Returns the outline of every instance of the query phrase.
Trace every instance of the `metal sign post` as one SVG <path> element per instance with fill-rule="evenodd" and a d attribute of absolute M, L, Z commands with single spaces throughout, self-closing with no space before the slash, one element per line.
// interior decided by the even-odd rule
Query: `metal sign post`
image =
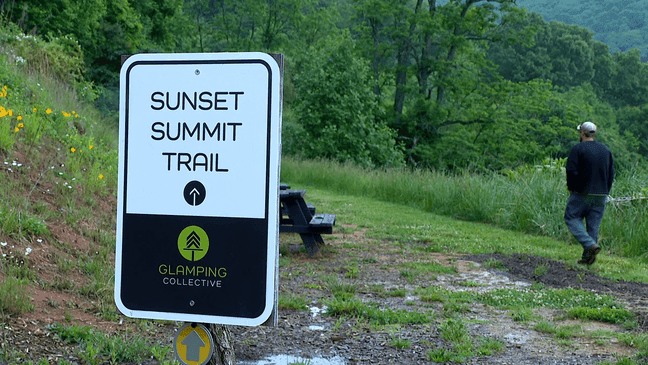
<path fill-rule="evenodd" d="M 280 155 L 281 81 L 279 63 L 269 55 L 261 53 L 217 53 L 213 54 L 141 54 L 131 56 L 123 63 L 120 78 L 120 126 L 118 206 L 115 284 L 115 301 L 121 312 L 130 317 L 251 326 L 263 324 L 272 314 L 275 298 L 279 211 L 278 190 Z"/>

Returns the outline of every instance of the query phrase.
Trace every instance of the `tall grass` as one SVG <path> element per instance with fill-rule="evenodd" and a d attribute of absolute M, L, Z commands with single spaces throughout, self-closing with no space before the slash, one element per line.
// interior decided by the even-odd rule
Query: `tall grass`
<path fill-rule="evenodd" d="M 481 222 L 512 230 L 547 236 L 576 243 L 563 222 L 564 210 L 568 199 L 564 171 L 559 164 L 548 164 L 525 168 L 503 174 L 493 173 L 488 175 L 465 172 L 451 174 L 446 172 L 403 169 L 372 170 L 325 160 L 304 160 L 292 157 L 283 157 L 282 162 L 281 178 L 283 182 L 327 189 L 344 194 L 367 197 L 400 204 L 415 206 L 432 213 L 469 221 Z M 600 231 L 600 242 L 604 247 L 619 255 L 648 257 L 648 213 L 645 200 L 623 205 L 609 203 Z M 648 175 L 637 171 L 627 171 L 617 176 L 612 192 L 614 196 L 637 196 L 648 187 Z"/>

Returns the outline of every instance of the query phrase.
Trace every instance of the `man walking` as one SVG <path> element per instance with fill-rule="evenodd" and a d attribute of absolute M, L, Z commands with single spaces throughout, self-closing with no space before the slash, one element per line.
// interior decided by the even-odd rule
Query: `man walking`
<path fill-rule="evenodd" d="M 564 217 L 568 229 L 582 245 L 584 249 L 582 257 L 577 263 L 585 265 L 593 265 L 600 250 L 598 243 L 598 230 L 604 214 L 605 204 L 613 182 L 614 176 L 613 158 L 609 149 L 603 144 L 594 140 L 598 128 L 593 122 L 585 122 L 577 127 L 580 137 L 580 142 L 571 149 L 566 165 L 567 185 L 570 195 Z"/>

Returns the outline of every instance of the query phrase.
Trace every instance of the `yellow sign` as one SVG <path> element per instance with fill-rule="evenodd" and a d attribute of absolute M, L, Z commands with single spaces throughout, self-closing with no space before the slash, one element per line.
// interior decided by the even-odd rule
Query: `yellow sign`
<path fill-rule="evenodd" d="M 178 238 L 178 248 L 181 255 L 186 259 L 193 262 L 198 261 L 206 255 L 209 248 L 209 238 L 206 232 L 200 227 L 194 225 L 185 228 L 180 234 Z"/>
<path fill-rule="evenodd" d="M 214 346 L 211 334 L 205 326 L 200 324 L 187 324 L 181 327 L 175 337 L 174 344 L 174 349 L 178 359 L 182 364 L 189 365 L 205 365 L 211 358 Z"/>

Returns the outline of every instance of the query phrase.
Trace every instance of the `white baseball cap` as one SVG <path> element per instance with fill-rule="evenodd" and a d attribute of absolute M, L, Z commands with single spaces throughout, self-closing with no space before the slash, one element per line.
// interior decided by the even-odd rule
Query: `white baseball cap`
<path fill-rule="evenodd" d="M 585 122 L 583 123 L 577 127 L 577 130 L 582 131 L 587 135 L 589 136 L 595 134 L 597 130 L 597 126 L 593 123 L 591 122 Z"/>

